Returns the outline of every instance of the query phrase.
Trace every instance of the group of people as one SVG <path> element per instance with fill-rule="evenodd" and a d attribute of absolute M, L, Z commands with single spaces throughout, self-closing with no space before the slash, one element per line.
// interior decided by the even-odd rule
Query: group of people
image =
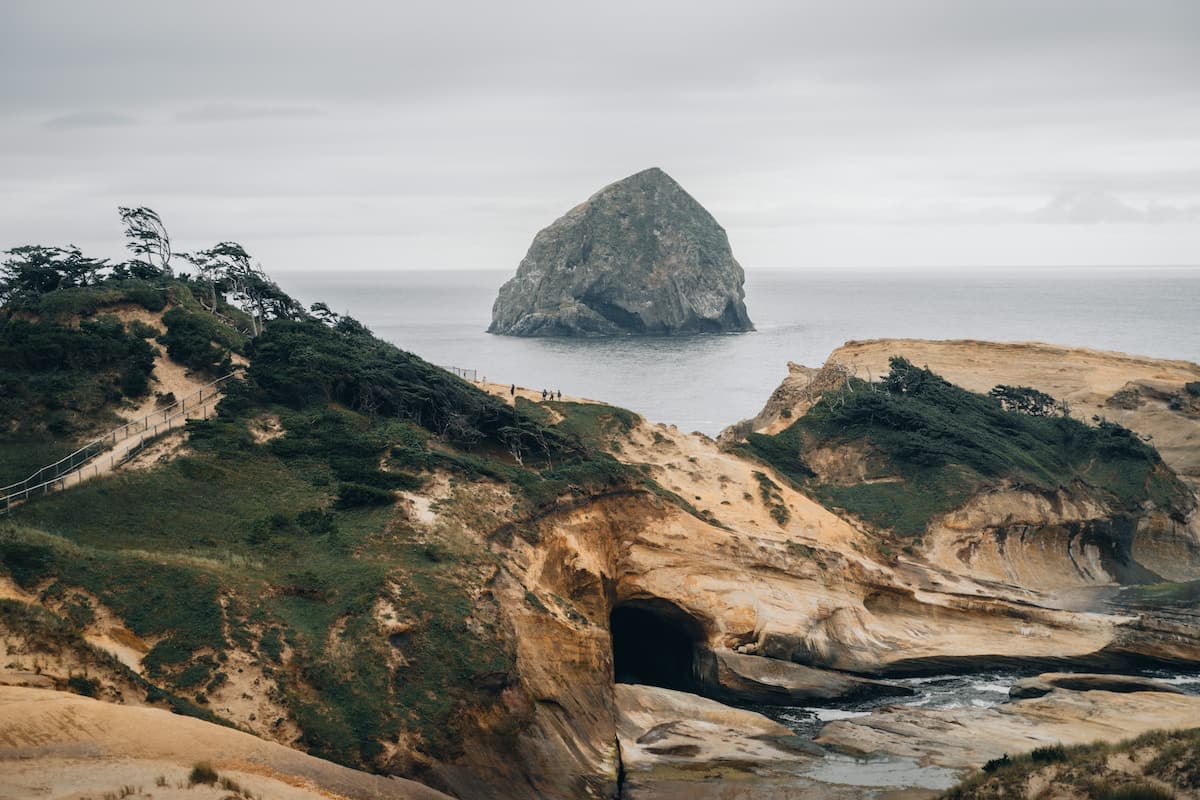
<path fill-rule="evenodd" d="M 556 391 L 544 389 L 541 392 L 543 402 L 547 400 L 562 400 L 562 395 L 561 390 Z M 510 386 L 510 395 L 515 397 L 516 391 L 515 383 Z"/>

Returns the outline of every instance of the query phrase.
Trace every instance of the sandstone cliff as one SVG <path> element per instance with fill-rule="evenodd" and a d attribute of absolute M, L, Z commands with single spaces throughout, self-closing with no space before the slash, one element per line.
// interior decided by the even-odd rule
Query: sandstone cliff
<path fill-rule="evenodd" d="M 628 412 L 584 402 L 530 404 L 496 385 L 490 391 L 547 423 L 543 436 L 570 429 L 603 447 L 638 478 L 597 487 L 578 472 L 552 473 L 533 485 L 552 494 L 535 510 L 507 474 L 517 463 L 498 448 L 492 462 L 456 454 L 443 440 L 407 441 L 388 457 L 423 476 L 366 516 L 348 518 L 364 531 L 361 564 L 391 563 L 383 588 L 320 629 L 329 661 L 305 665 L 301 640 L 272 652 L 265 645 L 269 630 L 249 629 L 250 645 L 227 642 L 228 683 L 205 687 L 209 708 L 227 719 L 296 747 L 311 747 L 312 718 L 272 685 L 318 677 L 327 685 L 343 672 L 358 686 L 369 667 L 386 675 L 370 702 L 352 706 L 359 720 L 386 704 L 415 722 L 399 735 L 376 734 L 378 771 L 417 778 L 462 797 L 651 797 L 666 784 L 677 796 L 702 785 L 716 769 L 725 797 L 795 796 L 797 762 L 818 758 L 762 720 L 711 708 L 709 701 L 662 695 L 674 686 L 724 700 L 813 704 L 894 691 L 887 676 L 1007 663 L 1115 667 L 1129 656 L 1180 661 L 1200 657 L 1198 629 L 1143 611 L 1064 603 L 1060 590 L 1109 586 L 1120 577 L 1088 527 L 1105 524 L 1109 510 L 1083 496 L 1045 497 L 1016 489 L 974 498 L 939 520 L 922 540 L 906 547 L 887 532 L 821 504 L 779 471 L 698 435 L 642 421 Z M 130 703 L 146 684 L 102 670 L 97 661 L 66 661 L 9 624 L 4 663 L 64 685 L 86 664 L 101 696 Z M 1168 577 L 1200 578 L 1200 567 L 1186 557 L 1195 538 L 1186 524 L 1147 515 L 1143 527 L 1131 532 L 1136 559 Z M 664 689 L 632 692 L 614 684 L 621 656 L 648 648 L 676 666 L 654 677 Z M 50 591 L 51 579 L 29 580 L 25 589 L 0 581 L 15 602 L 66 614 L 81 590 Z M 129 658 L 112 644 L 131 641 L 100 597 L 88 596 L 95 616 L 81 631 L 88 642 Z M 1051 736 L 1094 705 L 1049 700 L 1024 707 L 1060 709 Z M 788 780 L 775 795 L 761 793 L 760 770 L 771 759 L 781 759 Z M 1169 697 L 1146 704 L 1132 694 L 1120 702 L 1150 718 L 1166 702 L 1182 716 L 1195 708 Z M 452 734 L 447 744 L 417 725 L 444 706 Z M 323 608 L 307 584 L 287 575 L 288 602 Z M 855 481 L 853 455 L 817 466 Z M 239 584 L 225 589 L 225 609 L 257 600 Z M 1142 379 L 1116 359 L 1113 386 Z M 465 682 L 479 690 L 450 704 L 442 699 Z M 242 704 L 243 693 L 274 697 L 276 706 Z M 912 710 L 902 721 L 915 727 L 939 717 Z M 422 676 L 443 663 L 455 669 L 439 683 Z M 1010 720 L 1025 721 L 1004 712 L 992 728 L 1000 742 Z M 17 568 L 30 570 L 27 547 L 12 550 Z M 320 557 L 341 565 L 352 562 L 336 552 Z M 940 746 L 928 737 L 916 748 Z"/>
<path fill-rule="evenodd" d="M 753 329 L 744 304 L 744 272 L 732 254 L 725 231 L 707 211 L 664 171 L 652 167 L 608 186 L 538 233 L 514 277 L 502 286 L 495 302 L 489 332 L 517 336 L 598 336 L 620 334 L 664 335 L 748 331 Z"/>

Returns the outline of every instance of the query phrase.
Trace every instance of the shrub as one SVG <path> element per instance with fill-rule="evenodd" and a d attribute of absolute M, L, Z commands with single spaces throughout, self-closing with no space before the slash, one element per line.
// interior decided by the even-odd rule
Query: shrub
<path fill-rule="evenodd" d="M 341 509 L 378 505 L 389 505 L 395 501 L 395 497 L 391 491 L 360 483 L 341 483 L 338 488 L 337 501 L 336 506 Z"/>
<path fill-rule="evenodd" d="M 989 760 L 983 765 L 982 770 L 986 773 L 991 773 L 997 770 L 1010 765 L 1013 763 L 1008 754 L 1003 754 L 1001 757 Z"/>
<path fill-rule="evenodd" d="M 1062 743 L 1036 748 L 1030 752 L 1030 757 L 1034 763 L 1053 763 L 1067 760 L 1067 752 Z"/>
<path fill-rule="evenodd" d="M 1115 786 L 1105 781 L 1091 783 L 1088 788 L 1088 794 L 1091 800 L 1174 800 L 1175 796 L 1173 792 L 1155 784 L 1147 782 L 1138 782 Z"/>
<path fill-rule="evenodd" d="M 165 308 L 167 301 L 166 293 L 164 289 L 145 284 L 141 285 L 133 284 L 124 289 L 124 298 L 130 302 L 139 305 L 151 312 L 157 312 Z"/>
<path fill-rule="evenodd" d="M 775 436 L 750 432 L 747 436 L 744 448 L 771 465 L 794 482 L 801 483 L 816 475 L 802 458 L 803 443 L 795 431 L 790 428 Z"/>
<path fill-rule="evenodd" d="M 166 347 L 168 354 L 172 359 L 190 368 L 216 376 L 227 374 L 232 368 L 229 347 L 213 343 L 229 339 L 229 328 L 213 318 L 177 307 L 164 314 L 163 320 L 168 330 L 157 338 Z"/>
<path fill-rule="evenodd" d="M 199 762 L 193 766 L 188 778 L 189 787 L 199 784 L 214 785 L 218 782 L 219 776 L 215 769 L 207 762 Z"/>
<path fill-rule="evenodd" d="M 101 685 L 99 679 L 77 675 L 73 675 L 68 678 L 67 685 L 71 692 L 93 698 L 98 695 Z"/>
<path fill-rule="evenodd" d="M 447 372 L 372 336 L 365 328 L 344 319 L 334 330 L 318 322 L 272 321 L 254 343 L 253 359 L 247 375 L 266 401 L 299 409 L 322 407 L 334 402 L 369 416 L 411 420 L 423 428 L 467 449 L 487 441 L 505 449 L 514 441 L 528 453 L 556 458 L 584 455 L 585 449 L 577 438 L 546 426 Z"/>
<path fill-rule="evenodd" d="M 45 577 L 53 573 L 55 565 L 55 555 L 49 546 L 19 540 L 10 537 L 0 538 L 0 563 L 7 571 L 17 585 L 26 589 L 32 588 Z"/>
<path fill-rule="evenodd" d="M 158 328 L 142 321 L 134 319 L 127 324 L 127 329 L 129 333 L 140 338 L 147 339 L 157 337 L 162 331 Z"/>
<path fill-rule="evenodd" d="M 259 651 L 266 658 L 273 662 L 278 663 L 282 663 L 283 644 L 281 632 L 278 628 L 271 628 L 262 634 L 259 644 Z"/>
<path fill-rule="evenodd" d="M 155 349 L 145 340 L 127 332 L 121 322 L 112 316 L 83 321 L 77 328 L 52 323 L 10 319 L 0 321 L 0 418 L 17 420 L 22 427 L 29 427 L 57 413 L 65 435 L 82 426 L 75 424 L 96 415 L 108 404 L 126 397 L 140 397 L 148 391 L 148 381 L 154 367 Z"/>

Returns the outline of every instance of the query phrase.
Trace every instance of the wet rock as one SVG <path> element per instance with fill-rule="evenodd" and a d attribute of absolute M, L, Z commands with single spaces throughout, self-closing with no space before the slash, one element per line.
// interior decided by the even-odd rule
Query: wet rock
<path fill-rule="evenodd" d="M 674 793 L 663 794 L 659 785 L 663 780 L 684 782 L 691 797 L 693 787 L 716 778 L 738 782 L 752 777 L 758 780 L 785 776 L 790 783 L 807 760 L 820 757 L 820 750 L 798 739 L 789 729 L 757 713 L 731 707 L 688 693 L 652 686 L 618 684 L 613 688 L 618 714 L 617 731 L 625 780 L 622 797 L 649 797 L 680 796 Z"/>
<path fill-rule="evenodd" d="M 1159 728 L 1193 727 L 1200 710 L 1200 697 L 1166 692 L 1057 691 L 1032 699 L 1024 699 L 988 708 L 971 707 L 939 709 L 893 706 L 860 717 L 828 723 L 815 741 L 845 754 L 875 753 L 903 757 L 954 769 L 974 769 L 1001 755 L 1026 752 L 1042 746 L 1057 744 L 1069 745 L 1095 741 L 1117 741 Z"/>
<path fill-rule="evenodd" d="M 1103 691 L 1120 693 L 1143 692 L 1160 692 L 1178 694 L 1184 694 L 1181 690 L 1169 684 L 1149 678 L 1119 675 L 1083 673 L 1046 673 L 1036 677 L 1021 679 L 1010 688 L 1009 695 L 1011 699 L 1021 699 L 1042 697 L 1057 689 L 1080 692 L 1093 691 Z"/>
<path fill-rule="evenodd" d="M 721 650 L 701 649 L 697 655 L 700 675 L 706 691 L 721 697 L 742 702 L 785 705 L 886 696 L 908 696 L 915 693 L 910 688 L 833 671 L 814 668 L 776 659 Z"/>

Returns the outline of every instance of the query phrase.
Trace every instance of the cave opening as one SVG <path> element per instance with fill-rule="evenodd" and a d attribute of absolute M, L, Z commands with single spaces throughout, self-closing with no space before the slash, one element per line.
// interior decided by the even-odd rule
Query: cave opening
<path fill-rule="evenodd" d="M 697 621 L 673 603 L 661 600 L 635 600 L 617 605 L 611 612 L 610 621 L 615 682 L 651 685 L 677 690 L 694 691 L 696 685 L 695 670 L 696 646 L 702 639 L 703 630 Z"/>

